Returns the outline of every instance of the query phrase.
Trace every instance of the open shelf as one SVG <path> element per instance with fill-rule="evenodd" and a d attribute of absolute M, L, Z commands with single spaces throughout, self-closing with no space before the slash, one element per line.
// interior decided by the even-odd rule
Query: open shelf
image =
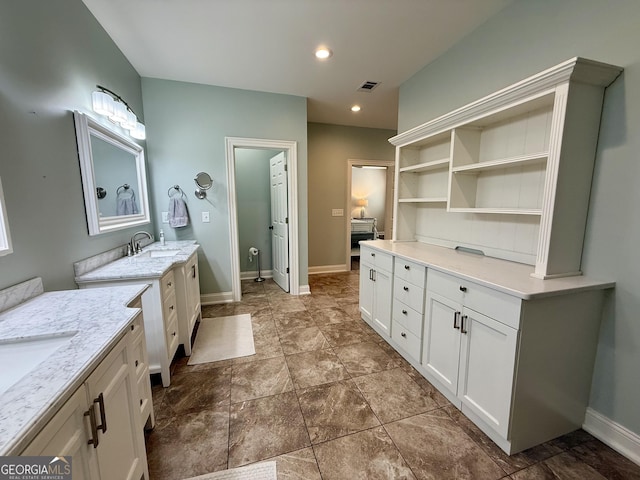
<path fill-rule="evenodd" d="M 484 208 L 481 207 L 477 208 L 449 208 L 448 212 L 457 213 L 464 213 L 487 214 L 517 215 L 524 215 L 539 216 L 543 213 L 541 209 L 530 209 L 508 208 Z"/>
<path fill-rule="evenodd" d="M 399 170 L 400 173 L 418 173 L 436 169 L 447 168 L 450 160 L 448 156 L 445 158 L 439 159 L 427 162 L 401 168 Z"/>
<path fill-rule="evenodd" d="M 548 157 L 548 151 L 537 153 L 517 156 L 478 163 L 460 166 L 451 168 L 451 171 L 455 173 L 464 173 L 475 174 L 480 172 L 503 168 L 513 167 L 547 162 L 546 161 Z"/>
<path fill-rule="evenodd" d="M 419 198 L 402 198 L 398 199 L 399 204 L 400 203 L 447 203 L 447 197 L 421 197 Z"/>

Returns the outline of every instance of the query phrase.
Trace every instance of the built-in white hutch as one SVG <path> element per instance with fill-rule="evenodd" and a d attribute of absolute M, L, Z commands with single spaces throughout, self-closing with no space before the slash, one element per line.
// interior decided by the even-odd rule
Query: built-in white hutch
<path fill-rule="evenodd" d="M 392 241 L 361 242 L 360 309 L 363 318 L 507 453 L 515 453 L 581 427 L 588 402 L 604 294 L 614 283 L 581 276 L 581 259 L 604 91 L 621 73 L 621 68 L 576 57 L 390 139 L 396 147 L 396 181 Z"/>

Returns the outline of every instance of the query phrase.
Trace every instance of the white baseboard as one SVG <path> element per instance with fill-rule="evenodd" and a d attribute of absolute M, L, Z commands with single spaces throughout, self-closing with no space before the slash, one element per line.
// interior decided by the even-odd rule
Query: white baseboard
<path fill-rule="evenodd" d="M 312 266 L 308 267 L 308 274 L 318 274 L 327 273 L 342 272 L 347 271 L 347 264 L 341 264 L 339 265 Z"/>
<path fill-rule="evenodd" d="M 226 303 L 233 303 L 233 292 L 222 292 L 220 293 L 215 293 L 205 294 L 201 295 L 201 305 L 208 305 Z"/>
<path fill-rule="evenodd" d="M 301 285 L 300 287 L 299 285 L 299 290 L 298 295 L 310 295 L 311 293 L 309 285 Z"/>
<path fill-rule="evenodd" d="M 248 271 L 244 272 L 240 272 L 240 279 L 243 280 L 255 279 L 258 275 L 258 271 Z M 273 278 L 273 271 L 271 270 L 264 270 L 266 271 L 261 271 L 261 277 L 266 278 Z"/>
<path fill-rule="evenodd" d="M 640 435 L 635 433 L 591 408 L 587 408 L 583 429 L 635 463 L 640 465 Z"/>

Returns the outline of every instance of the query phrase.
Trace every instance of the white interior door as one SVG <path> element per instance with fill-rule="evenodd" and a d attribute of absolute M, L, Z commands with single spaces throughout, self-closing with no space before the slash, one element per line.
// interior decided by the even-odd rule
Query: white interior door
<path fill-rule="evenodd" d="M 286 165 L 286 159 L 283 151 L 270 159 L 271 203 L 272 256 L 272 260 L 273 264 L 272 269 L 274 281 L 286 292 L 289 292 L 289 269 L 288 260 L 289 256 L 288 225 L 287 184 Z"/>

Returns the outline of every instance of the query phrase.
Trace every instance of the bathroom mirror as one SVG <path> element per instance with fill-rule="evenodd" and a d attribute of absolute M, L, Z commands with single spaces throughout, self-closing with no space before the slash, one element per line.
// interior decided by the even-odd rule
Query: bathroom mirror
<path fill-rule="evenodd" d="M 88 115 L 75 111 L 74 116 L 89 236 L 150 223 L 144 153 L 143 148 L 127 137 L 99 123 Z"/>
<path fill-rule="evenodd" d="M 198 188 L 195 192 L 196 197 L 203 200 L 206 196 L 206 190 L 210 189 L 213 185 L 213 181 L 211 177 L 208 173 L 204 172 L 199 172 L 194 180 Z"/>
<path fill-rule="evenodd" d="M 0 180 L 0 256 L 9 254 L 13 252 L 10 235 L 4 196 L 1 179 Z"/>

